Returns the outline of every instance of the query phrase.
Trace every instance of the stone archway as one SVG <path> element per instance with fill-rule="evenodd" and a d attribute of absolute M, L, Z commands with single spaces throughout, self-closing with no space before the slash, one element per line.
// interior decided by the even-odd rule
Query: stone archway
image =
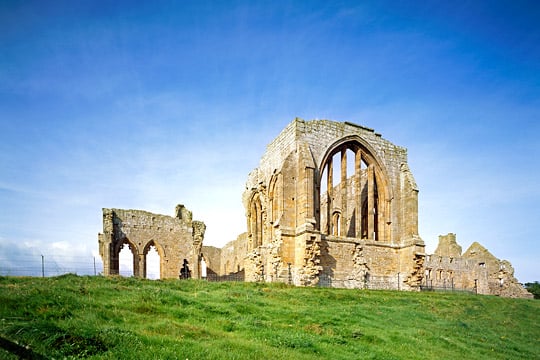
<path fill-rule="evenodd" d="M 143 248 L 141 261 L 143 266 L 142 277 L 150 279 L 161 279 L 163 276 L 162 272 L 163 266 L 163 259 L 165 258 L 163 249 L 155 240 L 149 240 Z M 149 264 L 149 255 L 154 248 L 158 258 L 157 260 L 158 264 L 157 269 L 157 274 L 154 274 L 154 271 L 148 271 L 151 270 L 156 270 L 149 268 L 153 265 L 151 261 Z"/>
<path fill-rule="evenodd" d="M 263 212 L 261 203 L 260 194 L 256 191 L 251 198 L 249 204 L 248 223 L 248 227 L 249 231 L 248 234 L 250 241 L 250 245 L 251 249 L 255 249 L 263 244 Z"/>
<path fill-rule="evenodd" d="M 347 137 L 331 145 L 327 151 L 319 168 L 318 189 L 320 201 L 319 221 L 321 233 L 332 236 L 358 238 L 369 240 L 390 242 L 390 229 L 385 229 L 385 217 L 388 217 L 390 196 L 386 171 L 371 150 L 358 139 L 351 137 Z M 353 174 L 348 173 L 351 169 L 355 170 Z M 339 178 L 335 179 L 337 173 Z"/>
<path fill-rule="evenodd" d="M 121 270 L 120 253 L 127 248 L 131 252 L 132 256 L 132 276 L 138 277 L 140 268 L 138 260 L 139 256 L 138 248 L 127 238 L 124 238 L 120 243 L 119 241 L 114 249 L 114 254 L 111 263 L 111 267 L 110 272 L 114 275 L 121 275 Z"/>

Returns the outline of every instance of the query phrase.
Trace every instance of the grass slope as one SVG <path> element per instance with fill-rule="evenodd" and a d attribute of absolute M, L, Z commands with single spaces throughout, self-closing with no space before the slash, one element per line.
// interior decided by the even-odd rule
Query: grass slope
<path fill-rule="evenodd" d="M 470 359 L 538 359 L 540 352 L 540 301 L 445 293 L 424 293 L 290 287 L 280 284 L 226 283 L 210 283 L 202 281 L 154 281 L 129 278 L 79 277 L 73 274 L 52 278 L 22 278 L 0 277 L 0 359 L 30 358 L 159 359 Z"/>

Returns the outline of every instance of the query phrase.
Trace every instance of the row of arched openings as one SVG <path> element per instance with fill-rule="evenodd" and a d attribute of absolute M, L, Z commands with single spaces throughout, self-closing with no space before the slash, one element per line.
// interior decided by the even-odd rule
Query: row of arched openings
<path fill-rule="evenodd" d="M 127 277 L 134 276 L 135 259 L 136 260 L 132 246 L 129 242 L 125 241 L 121 246 L 118 256 L 118 267 L 119 275 Z M 146 248 L 144 253 L 146 268 L 146 279 L 160 279 L 160 256 L 155 245 L 151 242 Z"/>
<path fill-rule="evenodd" d="M 145 258 L 146 271 L 141 272 L 148 279 L 156 280 L 161 278 L 161 257 L 155 245 L 152 240 L 146 247 L 143 255 Z M 128 241 L 124 241 L 120 247 L 120 250 L 118 254 L 118 274 L 121 276 L 130 277 L 135 275 L 134 268 L 137 266 L 135 261 L 136 259 L 132 246 Z M 180 271 L 180 278 L 191 278 L 192 266 L 186 259 L 184 259 Z M 207 268 L 205 259 L 201 256 L 200 265 L 201 278 L 205 278 L 207 274 Z"/>

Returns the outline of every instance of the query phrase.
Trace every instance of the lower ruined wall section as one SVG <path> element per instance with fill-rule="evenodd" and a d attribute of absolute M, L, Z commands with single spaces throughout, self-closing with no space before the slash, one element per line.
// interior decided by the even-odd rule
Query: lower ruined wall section
<path fill-rule="evenodd" d="M 482 294 L 489 294 L 487 283 L 488 275 L 486 268 L 476 261 L 459 257 L 451 257 L 436 255 L 430 255 L 426 257 L 425 268 L 425 276 L 422 285 L 428 288 L 453 290 L 465 290 Z"/>
<path fill-rule="evenodd" d="M 418 249 L 414 246 L 404 247 L 391 246 L 371 241 L 358 241 L 358 239 L 343 239 L 335 237 L 326 237 L 322 242 L 321 264 L 323 268 L 320 277 L 320 286 L 325 286 L 345 288 L 376 289 L 411 290 L 418 290 L 422 278 L 423 248 Z"/>

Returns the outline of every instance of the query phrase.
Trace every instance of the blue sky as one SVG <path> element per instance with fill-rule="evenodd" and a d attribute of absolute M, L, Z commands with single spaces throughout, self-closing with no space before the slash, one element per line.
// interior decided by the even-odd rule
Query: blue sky
<path fill-rule="evenodd" d="M 205 244 L 221 246 L 244 231 L 245 222 L 241 196 L 248 173 L 257 166 L 267 144 L 295 117 L 355 122 L 375 129 L 389 140 L 408 149 L 410 165 L 419 187 L 420 233 L 430 253 L 435 250 L 438 235 L 454 232 L 464 250 L 476 240 L 497 256 L 511 261 L 521 282 L 540 280 L 537 232 L 540 198 L 540 140 L 540 4 L 535 1 L 412 2 L 394 1 L 214 1 L 4 1 L 0 3 L 0 243 L 0 258 L 5 266 L 44 254 L 54 258 L 60 268 L 63 262 L 97 256 L 97 233 L 102 230 L 101 207 L 134 208 L 172 215 L 176 203 L 183 203 L 208 226 Z"/>

